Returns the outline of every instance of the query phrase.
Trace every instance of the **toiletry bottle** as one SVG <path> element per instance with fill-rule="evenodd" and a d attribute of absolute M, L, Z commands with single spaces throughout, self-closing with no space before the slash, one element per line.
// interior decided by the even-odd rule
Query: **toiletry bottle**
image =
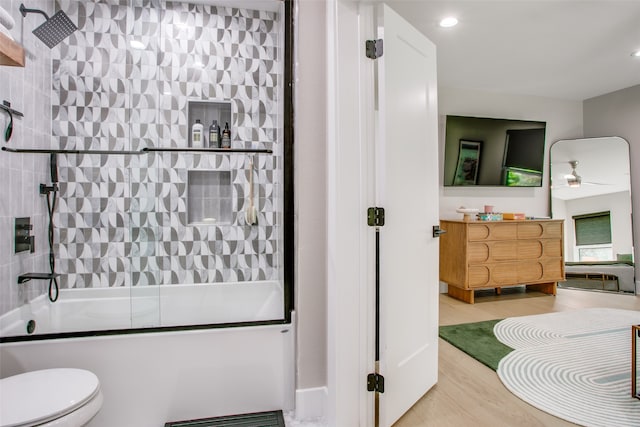
<path fill-rule="evenodd" d="M 209 147 L 212 148 L 220 148 L 220 129 L 217 120 L 214 119 L 211 124 L 209 128 Z"/>
<path fill-rule="evenodd" d="M 222 132 L 222 137 L 221 148 L 230 148 L 231 146 L 231 139 L 230 141 L 231 135 L 231 131 L 230 133 L 228 122 L 227 123 L 226 121 L 224 130 Z"/>
<path fill-rule="evenodd" d="M 198 118 L 196 120 L 192 127 L 192 148 L 204 148 L 204 134 L 203 130 L 204 127 Z"/>

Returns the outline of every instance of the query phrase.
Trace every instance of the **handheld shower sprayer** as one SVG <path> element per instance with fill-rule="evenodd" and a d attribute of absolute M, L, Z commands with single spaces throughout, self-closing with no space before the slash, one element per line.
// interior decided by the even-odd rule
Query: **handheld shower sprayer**
<path fill-rule="evenodd" d="M 49 161 L 50 169 L 51 185 L 40 184 L 40 194 L 46 197 L 48 216 L 49 216 L 48 235 L 50 272 L 51 274 L 49 285 L 48 295 L 51 302 L 55 302 L 58 298 L 59 294 L 59 285 L 56 277 L 55 268 L 54 235 L 54 216 L 59 188 L 58 183 L 58 176 L 57 153 L 51 153 Z"/>
<path fill-rule="evenodd" d="M 45 17 L 46 21 L 37 28 L 33 30 L 33 34 L 37 37 L 51 49 L 63 40 L 77 30 L 77 27 L 63 11 L 59 11 L 50 18 L 44 11 L 37 9 L 30 9 L 21 4 L 19 9 L 23 17 L 26 17 L 27 13 L 37 13 L 41 14 Z"/>
<path fill-rule="evenodd" d="M 51 153 L 50 156 L 50 172 L 51 182 L 54 184 L 58 183 L 58 175 L 57 158 L 57 154 L 55 153 Z"/>

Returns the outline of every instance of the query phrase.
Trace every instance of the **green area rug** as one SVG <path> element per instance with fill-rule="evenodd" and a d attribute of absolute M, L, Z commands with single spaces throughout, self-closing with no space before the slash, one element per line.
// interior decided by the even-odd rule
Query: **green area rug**
<path fill-rule="evenodd" d="M 496 319 L 487 321 L 454 325 L 440 326 L 439 331 L 439 336 L 443 339 L 482 363 L 495 371 L 497 370 L 499 361 L 505 356 L 514 350 L 497 340 L 493 332 L 494 325 L 503 319 Z"/>

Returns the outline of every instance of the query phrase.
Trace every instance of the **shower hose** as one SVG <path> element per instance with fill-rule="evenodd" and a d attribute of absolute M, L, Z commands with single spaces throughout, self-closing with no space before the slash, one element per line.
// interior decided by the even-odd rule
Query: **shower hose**
<path fill-rule="evenodd" d="M 57 163 L 56 154 L 51 154 L 50 161 L 50 168 L 52 184 L 50 188 L 46 190 L 47 208 L 49 220 L 48 227 L 49 259 L 51 277 L 49 281 L 48 296 L 50 301 L 53 302 L 57 301 L 59 294 L 59 287 L 57 279 L 55 275 L 55 264 L 54 241 L 54 223 L 53 218 L 56 205 L 58 188 L 57 185 Z"/>

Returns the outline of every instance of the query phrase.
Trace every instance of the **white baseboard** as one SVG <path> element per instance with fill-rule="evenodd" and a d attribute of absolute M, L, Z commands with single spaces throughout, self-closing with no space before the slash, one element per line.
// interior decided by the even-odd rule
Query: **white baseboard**
<path fill-rule="evenodd" d="M 326 405 L 328 392 L 327 387 L 315 387 L 317 388 L 299 389 L 296 390 L 295 417 L 298 420 L 305 420 L 326 418 Z"/>
<path fill-rule="evenodd" d="M 447 283 L 439 281 L 439 293 L 448 293 L 448 287 Z"/>

